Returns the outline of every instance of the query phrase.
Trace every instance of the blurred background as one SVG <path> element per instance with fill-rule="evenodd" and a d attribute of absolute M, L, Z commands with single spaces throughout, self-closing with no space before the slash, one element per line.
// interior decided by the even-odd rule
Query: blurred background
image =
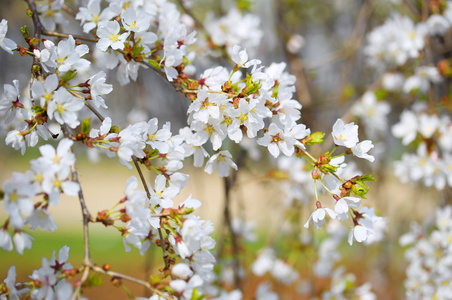
<path fill-rule="evenodd" d="M 314 148 L 314 154 L 318 155 L 329 150 L 326 145 L 332 145 L 331 128 L 337 118 L 343 118 L 345 122 L 360 121 L 349 112 L 352 106 L 382 75 L 366 65 L 363 52 L 367 34 L 393 13 L 411 14 L 410 6 L 422 1 L 323 0 L 301 1 L 290 0 L 222 1 L 194 1 L 182 1 L 198 19 L 215 21 L 236 9 L 256 19 L 261 38 L 257 41 L 243 41 L 251 57 L 259 59 L 267 66 L 274 62 L 287 62 L 287 70 L 297 78 L 295 98 L 303 105 L 301 122 L 313 131 L 327 132 L 325 146 Z M 404 259 L 404 248 L 399 245 L 400 236 L 409 231 L 411 222 L 421 222 L 432 217 L 437 206 L 450 201 L 450 188 L 440 191 L 418 185 L 402 184 L 393 173 L 393 161 L 398 160 L 406 149 L 390 132 L 391 124 L 398 123 L 400 112 L 414 101 L 392 99 L 387 128 L 374 142 L 376 162 L 372 165 L 365 161 L 356 165 L 364 173 L 374 172 L 377 182 L 371 183 L 367 203 L 388 221 L 383 242 L 370 245 L 356 244 L 348 246 L 345 238 L 339 249 L 342 257 L 339 263 L 356 276 L 357 286 L 369 281 L 378 299 L 400 299 L 404 297 L 405 270 L 408 263 Z M 248 160 L 240 172 L 231 196 L 234 215 L 241 217 L 243 222 L 254 221 L 256 241 L 243 244 L 243 264 L 249 267 L 258 250 L 268 242 L 269 235 L 284 229 L 280 223 L 289 216 L 287 210 L 278 214 L 283 193 L 278 180 L 272 180 L 269 174 L 278 168 L 262 154 L 257 161 Z M 189 101 L 162 78 L 148 69 L 140 69 L 137 81 L 124 86 L 119 85 L 113 72 L 109 73 L 107 82 L 114 85 L 114 91 L 106 98 L 110 110 L 102 112 L 113 118 L 118 126 L 158 117 L 160 126 L 170 120 L 173 134 L 186 124 Z M 57 208 L 50 210 L 58 226 L 55 232 L 32 232 L 35 239 L 32 250 L 26 250 L 24 255 L 0 250 L 0 279 L 5 278 L 9 265 L 16 264 L 18 282 L 27 280 L 26 276 L 41 265 L 41 256 L 49 258 L 53 250 L 57 251 L 64 245 L 70 246 L 70 260 L 76 267 L 83 258 L 83 239 L 80 206 L 76 198 L 64 197 Z M 95 162 L 86 155 L 83 148 L 75 148 L 81 183 L 91 214 L 111 207 L 125 195 L 125 183 L 130 176 L 137 176 L 136 172 L 128 170 L 114 160 L 102 156 Z M 142 257 L 134 248 L 131 253 L 125 253 L 120 232 L 94 223 L 90 228 L 93 260 L 99 265 L 110 263 L 115 270 L 144 279 L 149 272 L 163 266 L 159 248 Z M 176 199 L 177 204 L 183 201 L 190 195 L 204 203 L 197 213 L 201 218 L 214 220 L 219 238 L 222 226 L 224 182 L 217 176 L 209 176 L 200 169 L 192 168 L 188 162 L 182 171 L 191 175 L 188 185 Z M 33 26 L 26 14 L 26 2 L 14 0 L 1 0 L 0 5 L 0 19 L 8 19 L 8 37 L 21 44 L 19 28 L 25 24 L 32 32 Z M 29 160 L 39 156 L 38 147 L 28 149 L 24 156 L 3 144 L 0 147 L 0 184 L 8 180 L 13 172 L 23 172 L 29 169 Z M 25 91 L 32 61 L 30 57 L 2 54 L 0 58 L 0 82 L 2 86 L 17 78 Z M 312 277 L 312 263 L 316 256 L 300 247 L 286 250 L 282 244 L 281 251 L 286 257 L 297 256 L 297 270 L 307 283 Z M 126 293 L 110 288 L 109 278 L 104 278 L 105 284 L 99 288 L 87 290 L 86 297 L 96 299 L 101 292 L 104 299 L 126 299 Z M 195 62 L 194 75 L 215 64 L 232 65 L 217 53 L 200 54 Z M 300 290 L 300 285 L 287 286 L 274 281 L 273 290 L 281 293 L 281 299 L 307 299 L 311 296 Z M 305 229 L 300 226 L 297 239 L 309 232 L 311 241 L 318 244 L 326 235 L 325 230 Z M 251 274 L 244 288 L 244 299 L 252 299 L 259 279 Z M 61 28 L 61 32 L 83 34 L 77 21 L 68 16 L 71 25 Z M 313 202 L 308 206 L 300 208 L 294 205 L 293 210 L 300 209 L 301 225 L 305 222 L 314 206 Z M 318 293 L 327 288 L 330 280 L 326 278 L 315 283 L 313 289 Z M 67 6 L 75 8 L 87 1 L 64 1 Z M 10 129 L 0 123 L 0 133 L 3 138 Z M 367 138 L 364 124 L 360 129 L 360 141 Z M 142 293 L 141 287 L 130 284 L 131 291 Z M 0 223 L 7 218 L 4 210 L 0 208 Z M 203 30 L 198 28 L 198 39 L 203 40 Z M 205 30 L 209 31 L 209 23 L 205 21 Z"/>

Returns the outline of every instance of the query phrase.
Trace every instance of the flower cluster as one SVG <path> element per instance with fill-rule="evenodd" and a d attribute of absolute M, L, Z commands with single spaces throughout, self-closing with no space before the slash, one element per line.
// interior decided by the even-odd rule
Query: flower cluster
<path fill-rule="evenodd" d="M 385 23 L 368 34 L 367 39 L 368 44 L 364 49 L 365 54 L 369 57 L 368 63 L 376 67 L 386 65 L 391 67 L 404 65 L 410 59 L 418 58 L 420 50 L 424 49 L 424 38 L 428 33 L 426 25 L 422 23 L 415 24 L 409 17 L 393 14 L 391 18 L 387 19 Z"/>
<path fill-rule="evenodd" d="M 32 245 L 32 239 L 28 234 L 21 232 L 22 227 L 29 224 L 32 230 L 39 228 L 48 231 L 53 231 L 57 227 L 48 211 L 48 207 L 58 205 L 61 193 L 71 196 L 77 196 L 80 189 L 79 183 L 70 180 L 71 174 L 71 169 L 75 162 L 75 155 L 70 151 L 74 141 L 67 139 L 62 139 L 56 149 L 49 145 L 40 146 L 41 157 L 30 162 L 32 169 L 24 173 L 13 173 L 12 178 L 4 183 L 3 188 L 4 193 L 3 200 L 3 206 L 10 217 L 1 231 L 2 237 L 0 247 L 6 250 L 12 250 L 12 245 L 10 236 L 6 231 L 9 224 L 15 228 L 14 242 L 18 253 L 23 253 L 24 248 L 30 249 Z M 37 203 L 33 204 L 33 198 L 39 195 L 44 195 L 43 200 Z"/>
<path fill-rule="evenodd" d="M 175 80 L 183 70 L 188 52 L 187 46 L 195 42 L 196 31 L 189 32 L 188 28 L 182 21 L 181 14 L 173 3 L 165 1 L 135 1 L 131 4 L 119 1 L 111 1 L 108 6 L 101 10 L 100 0 L 91 0 L 86 7 L 82 7 L 76 17 L 82 22 L 85 33 L 95 29 L 99 40 L 96 45 L 100 53 L 97 58 L 99 63 L 110 69 L 117 68 L 117 79 L 122 84 L 127 84 L 131 79 L 136 81 L 139 67 L 147 67 L 142 62 L 162 70 L 166 75 L 169 81 Z M 109 51 L 109 49 L 122 51 L 123 55 Z"/>
<path fill-rule="evenodd" d="M 16 272 L 14 264 L 9 268 L 7 277 L 1 285 L 0 283 L 0 297 L 3 299 L 20 299 L 21 295 L 27 294 L 30 299 L 70 299 L 73 291 L 73 287 L 71 283 L 66 281 L 66 277 L 74 275 L 77 271 L 68 261 L 69 257 L 69 246 L 64 246 L 59 250 L 58 259 L 54 250 L 50 260 L 44 257 L 42 259 L 42 267 L 37 270 L 34 270 L 30 277 L 33 281 L 21 284 L 15 282 L 16 280 Z"/>
<path fill-rule="evenodd" d="M 405 253 L 406 260 L 410 262 L 406 272 L 407 277 L 405 281 L 406 297 L 412 299 L 431 299 L 435 298 L 440 299 L 448 299 L 452 291 L 452 285 L 450 281 L 451 275 L 451 255 L 450 238 L 452 235 L 452 225 L 451 221 L 452 213 L 452 207 L 448 206 L 436 209 L 434 230 L 428 234 L 425 228 L 413 223 L 411 227 L 411 232 L 407 233 L 400 238 L 400 244 L 403 246 L 409 246 Z"/>
<path fill-rule="evenodd" d="M 411 182 L 415 183 L 420 181 L 427 186 L 433 186 L 439 190 L 443 190 L 447 185 L 452 186 L 452 123 L 450 119 L 447 115 L 440 117 L 435 114 L 428 114 L 424 105 L 421 104 L 414 107 L 414 111 L 410 110 L 406 110 L 401 114 L 400 121 L 392 127 L 392 132 L 395 137 L 402 139 L 402 144 L 406 145 L 413 144 L 417 146 L 417 153 L 403 153 L 401 161 L 394 162 L 395 173 L 402 182 Z"/>
<path fill-rule="evenodd" d="M 234 45 L 241 45 L 249 49 L 255 48 L 260 42 L 264 33 L 259 29 L 260 21 L 259 17 L 249 13 L 243 14 L 235 8 L 231 8 L 227 14 L 219 18 L 210 13 L 206 18 L 204 24 L 214 43 L 219 46 L 224 46 L 231 51 Z"/>
<path fill-rule="evenodd" d="M 42 139 L 63 137 L 56 148 L 48 144 L 38 147 L 42 157 L 31 161 L 31 169 L 24 173 L 15 173 L 3 186 L 2 201 L 9 217 L 0 230 L 0 248 L 12 250 L 13 242 L 18 253 L 32 247 L 32 238 L 22 230 L 24 226 L 51 231 L 57 228 L 47 208 L 60 204 L 61 193 L 79 197 L 84 219 L 84 234 L 88 232 L 89 223 L 99 223 L 116 228 L 121 234 L 126 252 L 136 247 L 143 256 L 152 246 L 162 247 L 165 266 L 158 275 L 152 276 L 145 284 L 153 293 L 183 299 L 217 298 L 222 299 L 242 299 L 242 291 L 235 289 L 228 292 L 220 285 L 215 266 L 217 260 L 211 252 L 217 242 L 210 236 L 215 232 L 213 223 L 192 214 L 202 203 L 190 197 L 175 207 L 175 198 L 187 184 L 188 175 L 181 172 L 186 158 L 194 156 L 194 167 L 204 167 L 205 173 L 227 177 L 241 166 L 231 153 L 240 147 L 251 149 L 259 145 L 267 149 L 272 158 L 278 159 L 279 170 L 273 176 L 283 180 L 286 190 L 286 209 L 292 204 L 308 203 L 308 197 L 316 196 L 316 208 L 305 224 L 306 229 L 311 222 L 319 229 L 325 222 L 327 216 L 341 220 L 351 219 L 352 225 L 348 237 L 348 243 L 369 241 L 376 233 L 376 224 L 381 221 L 372 208 L 360 206 L 368 189 L 365 182 L 375 180 L 371 175 L 363 175 L 344 163 L 347 155 L 374 161 L 374 157 L 368 153 L 374 146 L 370 140 L 359 141 L 357 125 L 337 119 L 332 131 L 334 149 L 315 159 L 305 148 L 323 142 L 324 133 L 313 133 L 301 122 L 301 104 L 294 99 L 295 77 L 286 73 L 286 63 L 272 63 L 267 67 L 259 60 L 250 58 L 244 46 L 252 48 L 258 45 L 263 33 L 259 28 L 259 18 L 234 9 L 218 20 L 208 16 L 205 22 L 206 46 L 214 52 L 220 48 L 226 58 L 234 63 L 233 67 L 212 66 L 197 75 L 191 62 L 198 54 L 193 23 L 198 21 L 183 15 L 175 4 L 166 0 L 134 1 L 112 0 L 90 0 L 74 12 L 61 0 L 34 6 L 30 0 L 28 15 L 33 18 L 36 34 L 32 37 L 25 26 L 20 30 L 27 45 L 23 47 L 6 38 L 7 23 L 4 19 L 0 25 L 0 47 L 9 52 L 34 57 L 28 97 L 21 95 L 19 81 L 4 85 L 5 97 L 0 103 L 0 111 L 4 113 L 4 124 L 17 126 L 7 134 L 6 143 L 25 154 L 26 146 L 33 147 Z M 113 90 L 113 85 L 107 83 L 106 69 L 115 70 L 118 82 L 123 85 L 137 79 L 140 67 L 150 69 L 161 75 L 189 100 L 187 125 L 173 135 L 170 121 L 160 125 L 157 118 L 121 126 L 119 121 L 102 115 L 108 108 L 106 98 Z M 116 157 L 125 167 L 137 169 L 144 190 L 138 188 L 139 180 L 132 175 L 125 184 L 125 196 L 112 208 L 100 211 L 94 217 L 88 212 L 78 179 L 72 147 L 76 143 L 86 149 L 96 149 L 111 158 Z M 33 272 L 30 283 L 15 285 L 15 269 L 11 268 L 0 292 L 12 298 L 26 292 L 31 299 L 66 299 L 80 297 L 80 289 L 87 285 L 87 276 L 91 271 L 108 275 L 108 268 L 97 268 L 86 250 L 83 264 L 75 270 L 68 262 L 69 247 L 60 249 L 59 258 L 43 259 L 41 268 Z M 277 258 L 275 249 L 268 247 L 263 249 L 251 267 L 254 275 L 263 276 L 268 273 L 281 284 L 292 285 L 301 275 L 290 262 Z M 394 50 L 404 49 L 406 57 L 387 58 L 389 64 L 399 65 L 411 58 L 415 58 L 422 47 L 418 39 L 424 36 L 420 29 L 413 38 L 408 32 L 416 27 L 407 19 L 394 16 L 394 22 L 403 24 L 401 32 L 390 38 L 397 45 L 401 36 L 409 36 Z M 383 123 L 389 110 L 370 95 L 354 107 L 355 114 L 369 117 L 369 128 L 375 123 Z M 425 93 L 439 78 L 433 69 L 419 67 L 414 75 L 406 80 L 406 94 L 418 90 Z M 256 238 L 249 223 L 227 219 L 233 245 L 235 238 L 253 242 Z M 84 37 L 52 32 L 68 25 L 62 11 L 69 11 L 83 28 Z M 324 207 L 316 192 L 299 187 L 313 179 L 334 199 L 333 208 Z M 352 280 L 340 278 L 340 273 L 333 280 L 333 292 L 324 297 L 339 297 L 349 291 L 345 286 Z M 267 284 L 260 284 L 256 291 L 256 299 L 278 299 Z M 325 258 L 328 249 L 320 249 L 325 265 L 316 267 L 319 273 L 332 271 L 332 262 Z M 84 275 L 75 290 L 65 279 L 82 270 Z M 234 280 L 240 279 L 241 267 L 235 258 Z M 148 182 L 142 172 L 141 166 L 155 176 Z M 373 297 L 365 285 L 362 289 L 363 297 Z M 58 43 L 42 36 L 59 37 Z M 13 239 L 8 232 L 10 224 L 14 229 Z M 333 155 L 337 149 L 343 149 L 344 153 Z M 98 122 L 85 115 L 96 115 Z M 235 181 L 235 175 L 224 182 Z M 228 273 L 223 267 L 219 272 Z"/>

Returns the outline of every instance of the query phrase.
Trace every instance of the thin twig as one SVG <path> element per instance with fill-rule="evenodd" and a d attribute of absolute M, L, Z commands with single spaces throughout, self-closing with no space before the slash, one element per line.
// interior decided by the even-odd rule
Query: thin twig
<path fill-rule="evenodd" d="M 90 268 L 95 272 L 102 274 L 107 275 L 111 277 L 116 277 L 127 280 L 146 287 L 147 288 L 152 292 L 156 294 L 165 299 L 171 300 L 174 299 L 174 298 L 165 294 L 159 290 L 151 286 L 149 283 L 124 274 L 112 271 L 107 271 L 100 267 L 91 264 Z"/>
<path fill-rule="evenodd" d="M 230 199 L 231 183 L 229 178 L 225 176 L 224 181 L 225 202 L 224 211 L 224 216 L 225 222 L 230 232 L 232 246 L 233 256 L 234 281 L 234 289 L 241 289 L 240 270 L 239 255 L 238 242 L 232 226 L 232 220 L 230 210 Z"/>
<path fill-rule="evenodd" d="M 80 188 L 78 195 L 80 203 L 83 216 L 83 220 L 84 242 L 84 263 L 86 264 L 91 263 L 90 253 L 89 242 L 89 223 L 92 219 L 92 218 L 87 208 L 83 193 L 78 177 L 78 173 L 74 165 L 71 166 L 72 174 L 72 180 L 77 183 L 79 184 Z"/>
<path fill-rule="evenodd" d="M 298 145 L 296 145 L 296 148 L 300 150 L 305 155 L 314 163 L 316 163 L 318 160 L 313 157 L 310 153 L 305 150 L 305 149 Z"/>
<path fill-rule="evenodd" d="M 71 297 L 71 300 L 75 300 L 79 296 L 81 289 L 82 285 L 88 278 L 90 270 L 90 268 L 86 266 L 84 266 L 83 269 L 83 273 L 79 283 L 74 290 L 74 291 Z"/>
<path fill-rule="evenodd" d="M 65 4 L 64 4 L 62 8 L 63 10 L 75 18 L 77 14 L 73 9 L 69 7 Z"/>
<path fill-rule="evenodd" d="M 86 98 L 71 90 L 68 90 L 72 95 L 80 99 L 83 99 L 84 102 L 86 107 L 92 111 L 97 117 L 101 122 L 103 122 L 105 118 L 88 102 L 87 98 Z"/>
<path fill-rule="evenodd" d="M 151 196 L 150 192 L 147 185 L 146 181 L 140 167 L 138 163 L 138 160 L 136 156 L 132 156 L 133 162 L 138 173 L 141 181 L 145 190 L 147 194 L 147 197 L 150 198 Z"/>
<path fill-rule="evenodd" d="M 311 154 L 301 147 L 297 145 L 296 144 L 297 149 L 298 149 L 304 153 L 312 162 L 316 163 L 317 161 Z M 346 180 L 340 177 L 340 176 L 333 172 L 330 172 L 330 174 L 337 178 L 339 180 L 343 183 L 347 182 Z"/>
<path fill-rule="evenodd" d="M 160 245 L 162 249 L 163 254 L 164 266 L 165 264 L 164 270 L 169 270 L 170 266 L 169 256 L 166 250 L 166 243 L 164 239 L 163 240 L 163 235 L 161 229 L 162 228 L 158 228 L 158 231 L 161 242 Z M 141 180 L 145 190 L 147 194 L 147 197 L 150 198 L 151 196 L 149 189 L 146 183 L 146 181 L 140 167 L 138 163 L 138 159 L 134 156 L 133 157 L 133 161 L 136 169 L 139 174 L 140 180 Z"/>
<path fill-rule="evenodd" d="M 99 38 L 94 38 L 72 34 L 68 34 L 56 32 L 54 31 L 50 31 L 43 29 L 42 31 L 42 35 L 51 36 L 62 38 L 67 38 L 70 36 L 71 36 L 75 39 L 87 41 L 97 43 L 99 40 Z"/>
<path fill-rule="evenodd" d="M 86 107 L 92 111 L 97 117 L 101 122 L 103 122 L 105 118 L 88 102 L 85 98 L 84 102 Z"/>

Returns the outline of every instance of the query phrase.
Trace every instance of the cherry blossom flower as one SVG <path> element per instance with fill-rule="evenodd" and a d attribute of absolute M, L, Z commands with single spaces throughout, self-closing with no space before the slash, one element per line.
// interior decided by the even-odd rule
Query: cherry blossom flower
<path fill-rule="evenodd" d="M 139 11 L 137 12 L 134 8 L 130 7 L 128 7 L 122 15 L 122 22 L 124 26 L 124 27 L 127 31 L 140 32 L 145 31 L 149 28 L 151 19 L 149 15 L 149 14 Z"/>
<path fill-rule="evenodd" d="M 402 138 L 402 144 L 407 145 L 412 142 L 416 138 L 418 127 L 418 121 L 416 115 L 411 111 L 406 110 L 402 112 L 400 118 L 400 122 L 392 126 L 392 134 L 398 138 Z"/>
<path fill-rule="evenodd" d="M 187 127 L 185 127 L 181 129 L 180 128 L 179 133 L 183 138 L 185 142 L 183 145 L 185 151 L 184 153 L 185 157 L 187 157 L 193 155 L 193 161 L 194 159 L 193 165 L 196 167 L 201 167 L 204 163 L 204 158 L 209 156 L 208 152 L 201 146 L 195 146 L 193 143 L 193 132 Z"/>
<path fill-rule="evenodd" d="M 6 145 L 12 144 L 11 145 L 14 149 L 19 150 L 20 148 L 22 156 L 25 153 L 26 149 L 25 138 L 21 131 L 17 130 L 13 130 L 9 132 L 8 132 L 7 136 L 5 140 Z"/>
<path fill-rule="evenodd" d="M 191 129 L 195 131 L 192 140 L 193 145 L 197 146 L 201 146 L 205 144 L 210 138 L 211 143 L 214 150 L 218 150 L 222 146 L 222 142 L 226 137 L 226 130 L 225 125 L 221 123 L 217 120 L 209 117 L 208 123 L 204 123 L 199 121 L 194 121 L 191 125 Z"/>
<path fill-rule="evenodd" d="M 61 12 L 64 4 L 64 0 L 57 0 L 49 2 L 48 4 L 39 4 L 37 10 L 41 15 L 40 19 L 43 25 L 46 29 L 51 31 L 55 30 L 57 23 L 63 25 L 68 25 L 69 23 L 68 21 Z"/>
<path fill-rule="evenodd" d="M 81 110 L 84 106 L 84 102 L 70 94 L 66 89 L 60 87 L 54 94 L 54 100 L 48 103 L 47 111 L 50 119 L 56 118 L 54 119 L 60 124 L 66 124 L 73 129 L 81 123 L 77 120 L 77 112 Z"/>
<path fill-rule="evenodd" d="M 226 46 L 230 51 L 235 44 L 236 44 L 251 48 L 258 46 L 263 36 L 263 32 L 259 27 L 260 23 L 260 19 L 257 15 L 248 13 L 244 14 L 236 8 L 229 9 L 227 14 L 221 17 L 215 16 L 211 13 L 208 13 L 204 24 L 204 26 L 216 45 Z"/>
<path fill-rule="evenodd" d="M 175 264 L 171 269 L 172 274 L 180 278 L 185 279 L 192 276 L 193 274 L 193 272 L 187 264 L 183 263 L 177 263 L 179 264 Z"/>
<path fill-rule="evenodd" d="M 110 84 L 105 84 L 106 79 L 106 75 L 105 72 L 101 71 L 89 78 L 90 92 L 91 97 L 94 101 L 95 106 L 99 108 L 100 107 L 107 108 L 105 101 L 102 97 L 102 95 L 104 95 L 108 94 L 113 90 L 113 86 Z"/>
<path fill-rule="evenodd" d="M 4 194 L 3 201 L 3 205 L 10 216 L 10 224 L 17 228 L 21 228 L 24 224 L 24 218 L 30 216 L 34 208 L 31 200 L 38 192 L 39 187 L 33 181 L 33 174 L 29 171 L 25 173 L 20 173 L 14 172 L 10 180 L 6 181 L 3 186 Z"/>
<path fill-rule="evenodd" d="M 17 253 L 22 254 L 23 254 L 24 249 L 31 249 L 32 247 L 32 242 L 34 239 L 33 237 L 28 234 L 21 231 L 15 233 L 13 239 L 14 243 Z"/>
<path fill-rule="evenodd" d="M 13 249 L 13 245 L 11 237 L 7 230 L 3 229 L 0 229 L 0 248 L 1 248 L 7 251 L 11 251 Z"/>
<path fill-rule="evenodd" d="M 166 187 L 167 179 L 161 174 L 156 177 L 155 182 L 155 189 L 150 189 L 151 195 L 150 203 L 153 205 L 159 205 L 163 208 L 168 208 L 173 206 L 173 202 L 172 200 L 175 196 L 179 194 L 179 189 L 174 186 L 170 186 Z"/>
<path fill-rule="evenodd" d="M 248 60 L 248 54 L 246 50 L 246 49 L 241 50 L 241 47 L 238 45 L 234 45 L 231 52 L 231 57 L 232 61 L 236 63 L 238 67 L 243 68 L 247 68 L 251 66 L 254 66 L 261 63 L 261 61 L 256 59 Z"/>
<path fill-rule="evenodd" d="M 336 212 L 338 219 L 342 220 L 346 220 L 348 217 L 349 212 L 349 208 L 357 208 L 359 207 L 361 203 L 361 199 L 356 197 L 352 197 L 350 196 L 348 197 L 344 197 L 339 199 L 336 203 L 334 207 L 334 211 Z"/>
<path fill-rule="evenodd" d="M 360 119 L 365 125 L 365 130 L 369 137 L 374 137 L 378 133 L 385 133 L 387 126 L 387 116 L 390 112 L 390 108 L 389 104 L 385 101 L 378 101 L 374 92 L 368 91 L 362 96 L 361 101 L 356 102 L 352 107 L 352 111 L 356 116 L 360 117 Z"/>
<path fill-rule="evenodd" d="M 13 54 L 12 50 L 16 49 L 17 48 L 17 44 L 12 40 L 8 38 L 6 38 L 6 36 L 8 29 L 8 21 L 4 19 L 2 19 L 2 21 L 0 23 L 0 47 L 6 51 L 11 54 Z"/>
<path fill-rule="evenodd" d="M 313 212 L 311 214 L 308 220 L 305 224 L 304 226 L 305 228 L 309 228 L 309 224 L 312 219 L 314 225 L 318 230 L 325 222 L 325 217 L 327 213 L 332 219 L 335 219 L 337 215 L 334 211 L 328 208 L 322 208 L 320 202 L 317 202 L 317 209 Z"/>
<path fill-rule="evenodd" d="M 116 15 L 109 7 L 106 8 L 101 11 L 100 0 L 90 0 L 87 5 L 87 7 L 80 7 L 76 17 L 77 20 L 80 20 L 83 25 L 83 32 L 87 33 L 98 26 L 99 24 L 103 24 L 107 22 L 111 19 Z"/>
<path fill-rule="evenodd" d="M 26 225 L 30 225 L 30 229 L 33 231 L 37 229 L 37 228 L 41 228 L 42 230 L 51 231 L 53 232 L 58 227 L 54 221 L 50 213 L 47 209 L 35 209 L 32 213 L 27 219 L 26 221 Z"/>
<path fill-rule="evenodd" d="M 0 111 L 6 111 L 6 115 L 4 117 L 4 121 L 6 125 L 12 122 L 16 116 L 18 108 L 24 106 L 20 102 L 19 84 L 19 80 L 13 80 L 14 86 L 9 84 L 4 84 L 5 99 L 0 101 Z"/>
<path fill-rule="evenodd" d="M 27 293 L 29 290 L 29 288 L 22 288 L 19 290 L 16 289 L 16 269 L 14 265 L 13 265 L 9 267 L 8 271 L 7 276 L 4 281 L 5 284 L 7 289 L 6 293 L 8 298 L 4 299 L 19 300 L 21 297 L 21 295 Z M 1 293 L 4 293 L 3 289 Z"/>
<path fill-rule="evenodd" d="M 40 100 L 40 103 L 41 107 L 45 107 L 47 103 L 51 101 L 53 99 L 55 90 L 57 89 L 59 84 L 59 80 L 56 74 L 52 74 L 48 76 L 47 76 L 44 82 L 44 85 L 41 81 L 35 80 L 33 83 L 32 87 L 33 97 Z"/>
<path fill-rule="evenodd" d="M 367 154 L 368 151 L 374 147 L 374 146 L 370 140 L 366 140 L 357 144 L 351 148 L 352 151 L 355 156 L 365 159 L 371 162 L 372 162 L 376 159 L 371 155 Z"/>
<path fill-rule="evenodd" d="M 110 47 L 114 50 L 121 49 L 121 51 L 124 47 L 124 43 L 129 35 L 129 32 L 125 32 L 120 35 L 120 26 L 117 21 L 113 20 L 114 21 L 109 21 L 104 25 L 100 25 L 97 31 L 97 34 L 100 39 L 96 45 L 98 49 L 104 52 Z"/>
<path fill-rule="evenodd" d="M 344 146 L 348 148 L 354 147 L 359 141 L 358 136 L 358 126 L 353 123 L 345 124 L 342 119 L 338 119 L 333 126 L 332 134 L 334 142 L 337 146 Z"/>
<path fill-rule="evenodd" d="M 192 118 L 206 123 L 208 122 L 209 116 L 215 119 L 220 119 L 220 109 L 218 105 L 222 99 L 227 99 L 226 95 L 208 93 L 202 89 L 198 94 L 197 100 L 193 101 L 189 108 L 188 107 L 187 113 L 192 114 Z"/>
<path fill-rule="evenodd" d="M 295 139 L 291 134 L 287 134 L 275 124 L 271 123 L 268 130 L 265 135 L 257 140 L 257 143 L 262 146 L 268 147 L 269 152 L 276 158 L 278 157 L 281 151 L 287 156 L 291 156 L 294 152 Z"/>
<path fill-rule="evenodd" d="M 226 150 L 222 150 L 216 154 L 211 157 L 206 164 L 204 171 L 207 173 L 211 175 L 216 168 L 218 173 L 221 177 L 225 177 L 229 176 L 230 170 L 232 168 L 236 170 L 237 170 L 237 166 L 232 160 L 232 155 Z"/>

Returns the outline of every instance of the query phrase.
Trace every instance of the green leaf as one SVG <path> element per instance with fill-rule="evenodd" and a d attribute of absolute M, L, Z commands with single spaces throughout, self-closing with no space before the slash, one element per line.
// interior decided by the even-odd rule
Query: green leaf
<path fill-rule="evenodd" d="M 323 165 L 320 169 L 321 171 L 326 172 L 334 173 L 339 167 L 340 166 L 333 166 L 329 164 L 327 164 Z"/>
<path fill-rule="evenodd" d="M 369 173 L 371 174 L 365 174 L 360 176 L 358 180 L 363 182 L 366 181 L 375 181 L 377 180 L 373 177 L 373 173 Z"/>
<path fill-rule="evenodd" d="M 149 64 L 150 64 L 155 68 L 159 70 L 161 69 L 160 63 L 157 61 L 152 59 L 148 59 Z"/>
<path fill-rule="evenodd" d="M 92 118 L 87 118 L 85 119 L 84 119 L 81 125 L 81 129 L 82 133 L 89 134 L 89 133 L 91 129 L 91 127 L 90 122 Z"/>
<path fill-rule="evenodd" d="M 110 131 L 110 132 L 119 134 L 120 132 L 119 128 L 116 126 L 111 126 Z"/>
<path fill-rule="evenodd" d="M 43 113 L 45 110 L 39 105 L 35 105 L 32 107 L 32 111 L 36 113 L 37 114 Z"/>
<path fill-rule="evenodd" d="M 104 283 L 100 274 L 92 274 L 87 281 L 86 284 L 87 287 L 91 287 L 100 286 Z"/>
<path fill-rule="evenodd" d="M 376 89 L 375 94 L 378 100 L 383 100 L 387 99 L 388 95 L 388 92 L 385 90 L 377 90 Z"/>
<path fill-rule="evenodd" d="M 242 12 L 251 12 L 252 5 L 252 1 L 248 0 L 237 0 L 236 3 L 237 9 L 241 11 Z"/>
<path fill-rule="evenodd" d="M 139 56 L 144 49 L 144 47 L 143 46 L 139 46 L 135 45 L 132 51 L 132 57 L 134 58 Z"/>
<path fill-rule="evenodd" d="M 77 75 L 77 70 L 73 69 L 75 70 L 69 70 L 64 76 L 60 78 L 60 85 L 63 86 L 71 80 Z"/>
<path fill-rule="evenodd" d="M 365 186 L 362 186 L 358 184 L 354 185 L 353 184 L 351 191 L 352 189 L 352 193 L 364 199 L 366 199 L 365 194 L 368 192 L 369 188 L 364 185 Z"/>
<path fill-rule="evenodd" d="M 310 138 L 307 144 L 308 145 L 319 144 L 323 143 L 324 140 L 323 139 L 325 135 L 325 133 L 321 132 L 315 132 L 309 136 Z"/>
<path fill-rule="evenodd" d="M 24 26 L 20 28 L 20 31 L 26 41 L 28 41 L 30 38 L 30 36 L 27 26 Z"/>

